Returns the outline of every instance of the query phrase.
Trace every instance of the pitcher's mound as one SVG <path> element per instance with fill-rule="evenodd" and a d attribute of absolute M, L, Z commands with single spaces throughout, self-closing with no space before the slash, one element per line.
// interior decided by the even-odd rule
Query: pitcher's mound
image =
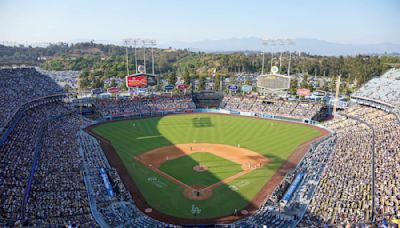
<path fill-rule="evenodd" d="M 213 194 L 213 193 L 212 189 L 204 186 L 190 186 L 193 188 L 186 188 L 184 189 L 184 193 L 185 197 L 190 199 L 193 200 L 205 200 L 211 198 L 211 197 Z"/>
<path fill-rule="evenodd" d="M 198 172 L 203 172 L 208 170 L 208 167 L 204 165 L 197 165 L 193 167 L 193 171 L 194 170 Z"/>

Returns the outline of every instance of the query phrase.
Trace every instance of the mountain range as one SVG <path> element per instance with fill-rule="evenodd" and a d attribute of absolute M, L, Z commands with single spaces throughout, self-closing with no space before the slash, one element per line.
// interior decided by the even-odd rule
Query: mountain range
<path fill-rule="evenodd" d="M 204 40 L 192 42 L 173 41 L 173 42 L 162 43 L 158 46 L 162 48 L 166 48 L 170 47 L 178 49 L 182 49 L 187 48 L 193 51 L 216 52 L 231 52 L 254 51 L 261 51 L 263 50 L 268 52 L 273 50 L 274 52 L 283 51 L 292 51 L 303 52 L 311 54 L 320 55 L 336 56 L 343 55 L 372 54 L 400 54 L 400 44 L 388 43 L 364 44 L 348 44 L 336 43 L 322 40 L 306 38 L 298 38 L 294 39 L 294 45 L 286 46 L 262 46 L 262 38 L 252 37 L 247 38 L 236 38 L 216 40 Z"/>
<path fill-rule="evenodd" d="M 364 44 L 345 44 L 310 38 L 299 38 L 293 39 L 294 44 L 289 46 L 278 45 L 274 46 L 262 46 L 262 39 L 257 37 L 248 37 L 246 38 L 234 38 L 215 40 L 203 40 L 191 42 L 178 41 L 160 42 L 156 47 L 163 48 L 186 49 L 193 51 L 197 51 L 217 53 L 248 52 L 259 52 L 263 51 L 268 52 L 292 51 L 301 52 L 317 55 L 330 56 L 367 54 L 378 55 L 388 54 L 389 55 L 400 55 L 400 44 L 385 42 L 386 43 Z M 65 42 L 67 43 L 92 42 L 105 44 L 122 45 L 122 41 L 110 40 L 75 39 Z M 50 43 L 26 43 L 25 45 L 44 47 Z M 19 45 L 16 42 L 1 42 L 0 44 L 11 46 Z"/>

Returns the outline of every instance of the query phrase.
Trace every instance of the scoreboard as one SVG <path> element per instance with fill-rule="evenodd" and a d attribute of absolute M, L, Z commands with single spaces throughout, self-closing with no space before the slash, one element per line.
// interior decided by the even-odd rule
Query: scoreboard
<path fill-rule="evenodd" d="M 156 76 L 143 73 L 139 73 L 139 74 L 130 75 L 126 76 L 126 84 L 127 88 L 138 87 L 145 87 L 157 85 L 157 83 Z"/>
<path fill-rule="evenodd" d="M 270 74 L 272 75 L 260 75 L 257 79 L 257 87 L 260 87 L 265 89 L 278 90 L 289 89 L 290 87 L 290 77 L 282 75 L 274 75 Z"/>

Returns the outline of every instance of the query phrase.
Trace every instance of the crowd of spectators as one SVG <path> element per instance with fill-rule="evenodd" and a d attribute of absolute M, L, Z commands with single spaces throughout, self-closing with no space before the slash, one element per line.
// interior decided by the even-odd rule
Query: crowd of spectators
<path fill-rule="evenodd" d="M 25 219 L 29 220 L 32 224 L 74 224 L 84 226 L 94 225 L 95 223 L 91 215 L 87 194 L 83 179 L 82 161 L 81 161 L 75 135 L 79 129 L 81 124 L 81 120 L 73 116 L 64 116 L 54 120 L 47 122 L 44 128 L 41 151 L 34 174 L 29 199 L 26 206 Z"/>
<path fill-rule="evenodd" d="M 85 227 L 97 226 L 112 227 L 164 227 L 168 225 L 148 217 L 138 209 L 115 169 L 110 166 L 97 140 L 82 130 L 81 127 L 91 124 L 77 117 L 73 109 L 58 99 L 39 99 L 36 103 L 31 100 L 63 92 L 61 88 L 50 78 L 39 73 L 34 68 L 20 68 L 18 69 L 0 69 L 0 127 L 4 126 L 12 120 L 15 124 L 5 140 L 0 140 L 0 225 L 14 226 L 20 222 L 28 226 L 75 225 Z M 293 226 L 301 220 L 300 226 L 310 226 L 356 224 L 369 224 L 372 220 L 372 210 L 375 206 L 376 221 L 389 220 L 394 216 L 400 216 L 400 124 L 398 116 L 378 109 L 362 106 L 355 106 L 343 112 L 333 120 L 326 122 L 325 126 L 335 131 L 335 136 L 312 148 L 294 170 L 290 171 L 263 206 L 255 214 L 231 225 L 244 227 L 262 225 L 270 227 L 286 227 Z M 150 96 L 125 99 L 113 99 L 95 100 L 94 104 L 103 116 L 130 115 L 161 112 L 191 111 L 196 107 L 190 97 L 172 96 Z M 230 110 L 300 118 L 312 118 L 322 107 L 321 103 L 279 100 L 269 100 L 254 96 L 225 96 L 219 107 Z M 400 70 L 390 70 L 380 78 L 372 80 L 358 91 L 358 95 L 387 102 L 398 106 Z M 305 173 L 305 177 L 289 203 L 283 207 L 280 200 L 294 178 L 300 172 Z M 115 195 L 110 196 L 102 178 L 99 173 L 99 169 L 105 169 Z M 375 150 L 375 202 L 372 202 L 372 156 Z M 21 118 L 15 118 L 15 111 L 25 104 L 25 109 L 19 112 Z M 386 86 L 398 92 L 393 94 L 389 93 Z"/>
<path fill-rule="evenodd" d="M 80 74 L 80 71 L 74 71 L 70 70 L 66 71 L 51 71 L 45 70 L 38 68 L 35 69 L 41 74 L 49 76 L 51 78 L 63 88 L 65 88 L 65 86 L 69 86 L 71 88 L 77 88 L 78 86 L 78 78 Z"/>
<path fill-rule="evenodd" d="M 358 225 L 367 227 L 373 224 L 385 224 L 390 223 L 392 219 L 400 216 L 400 121 L 394 114 L 377 109 L 363 106 L 357 106 L 347 110 L 333 120 L 324 124 L 335 132 L 334 136 L 312 148 L 294 170 L 288 173 L 286 177 L 256 214 L 232 224 L 244 227 L 248 226 L 265 225 L 269 227 L 278 227 L 283 226 L 294 227 L 297 223 L 299 227 L 344 226 Z M 288 204 L 284 205 L 279 200 L 296 174 L 302 172 L 306 174 Z M 372 217 L 372 153 L 375 147 L 375 221 Z"/>
<path fill-rule="evenodd" d="M 386 72 L 386 73 L 379 77 L 374 78 L 365 84 L 357 91 L 352 96 L 366 98 L 384 102 L 390 104 L 394 105 L 395 107 L 400 108 L 400 69 L 392 68 Z"/>
<path fill-rule="evenodd" d="M 49 77 L 42 74 L 36 71 L 35 68 L 4 68 L 0 70 L 0 128 L 4 127 L 12 117 L 15 112 L 19 109 L 21 105 L 34 99 L 54 94 L 62 93 L 63 92 L 62 88 Z"/>
<path fill-rule="evenodd" d="M 194 110 L 195 106 L 190 96 L 183 97 L 181 96 L 153 96 L 149 97 L 134 97 L 126 99 L 103 99 L 95 100 L 95 106 L 100 112 L 104 116 L 134 115 L 148 113 L 165 112 L 165 113 L 169 112 Z"/>
<path fill-rule="evenodd" d="M 307 118 L 311 119 L 313 117 L 319 112 L 322 107 L 322 104 L 318 102 L 304 102 L 298 101 L 276 100 L 268 100 L 264 98 L 255 96 L 225 96 L 220 104 L 220 108 L 236 111 L 251 112 L 263 114 L 276 115 L 288 117 L 299 118 Z"/>
<path fill-rule="evenodd" d="M 93 203 L 92 208 L 96 208 L 94 215 L 97 222 L 105 227 L 174 227 L 173 225 L 169 225 L 155 220 L 143 214 L 136 206 L 130 194 L 126 189 L 116 170 L 110 166 L 98 141 L 90 135 L 82 130 L 78 134 L 77 136 L 80 147 L 81 155 L 84 162 L 85 176 L 86 184 L 89 193 L 89 197 Z M 113 191 L 116 195 L 110 196 L 99 173 L 100 168 L 106 170 L 108 176 L 111 181 Z"/>
<path fill-rule="evenodd" d="M 268 227 L 295 227 L 304 214 L 316 188 L 333 148 L 336 138 L 333 136 L 329 136 L 321 141 L 314 143 L 301 161 L 296 167 L 296 168 L 288 172 L 282 181 L 255 214 L 249 217 L 234 223 L 231 227 L 258 227 L 264 225 Z M 298 173 L 305 173 L 304 177 L 300 185 L 293 194 L 292 198 L 288 203 L 282 204 L 281 200 Z"/>
<path fill-rule="evenodd" d="M 336 118 L 326 125 L 337 132 L 337 141 L 326 169 L 306 215 L 303 221 L 303 225 L 312 225 L 329 224 L 333 225 L 346 224 L 369 224 L 372 220 L 372 153 L 375 146 L 375 184 L 376 192 L 374 201 L 376 221 L 390 221 L 391 217 L 400 215 L 400 124 L 395 115 L 377 109 L 366 107 L 358 107 L 350 109 L 343 113 L 349 117 Z M 370 126 L 363 124 L 360 120 L 364 121 Z"/>
<path fill-rule="evenodd" d="M 76 119 L 71 117 L 74 111 L 59 100 L 52 103 L 44 103 L 28 109 L 17 123 L 5 142 L 0 145 L 0 155 L 2 163 L 0 163 L 0 198 L 1 204 L 0 213 L 1 223 L 12 224 L 25 221 L 24 225 L 69 224 L 76 224 L 85 225 L 94 224 L 89 211 L 86 193 L 81 173 L 79 156 L 74 135 L 80 124 Z"/>

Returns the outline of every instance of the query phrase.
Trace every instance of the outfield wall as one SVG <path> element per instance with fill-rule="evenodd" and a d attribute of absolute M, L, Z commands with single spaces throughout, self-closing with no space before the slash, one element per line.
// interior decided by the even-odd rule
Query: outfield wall
<path fill-rule="evenodd" d="M 137 118 L 163 116 L 171 114 L 197 113 L 214 113 L 227 114 L 245 116 L 250 116 L 268 119 L 280 120 L 298 123 L 301 123 L 315 125 L 322 128 L 327 129 L 318 123 L 320 122 L 305 118 L 298 118 L 278 115 L 274 115 L 265 113 L 247 112 L 237 111 L 233 110 L 219 109 L 179 109 L 175 111 L 160 112 L 144 113 L 127 113 L 119 115 L 109 116 L 105 116 L 96 120 L 97 123 L 102 122 L 109 120 L 119 120 L 133 118 Z"/>
<path fill-rule="evenodd" d="M 161 116 L 171 115 L 175 114 L 196 113 L 208 113 L 225 114 L 252 117 L 267 119 L 278 120 L 300 124 L 306 124 L 315 126 L 327 130 L 332 133 L 332 131 L 324 127 L 317 122 L 306 119 L 297 118 L 282 116 L 277 116 L 269 114 L 263 113 L 247 112 L 243 112 L 231 110 L 221 109 L 186 109 L 184 110 L 180 110 L 165 112 L 144 113 L 138 114 L 139 113 L 132 114 L 124 113 L 123 115 L 107 116 L 103 118 L 97 120 L 97 122 L 105 122 L 109 120 L 120 120 L 136 118 L 154 117 Z M 317 147 L 322 142 L 326 140 L 329 136 L 312 143 L 309 147 L 306 154 Z M 286 180 L 288 173 L 285 177 L 277 187 L 278 189 L 282 184 L 283 182 L 288 181 Z M 295 169 L 303 162 L 304 157 L 301 158 Z M 261 205 L 265 205 L 268 199 L 266 197 Z M 293 195 L 296 191 L 294 188 L 291 192 Z M 302 212 L 300 217 L 303 217 L 305 211 Z M 300 181 L 299 185 L 304 181 Z M 276 193 L 274 191 L 272 194 Z M 290 201 L 290 199 L 287 200 Z"/>

